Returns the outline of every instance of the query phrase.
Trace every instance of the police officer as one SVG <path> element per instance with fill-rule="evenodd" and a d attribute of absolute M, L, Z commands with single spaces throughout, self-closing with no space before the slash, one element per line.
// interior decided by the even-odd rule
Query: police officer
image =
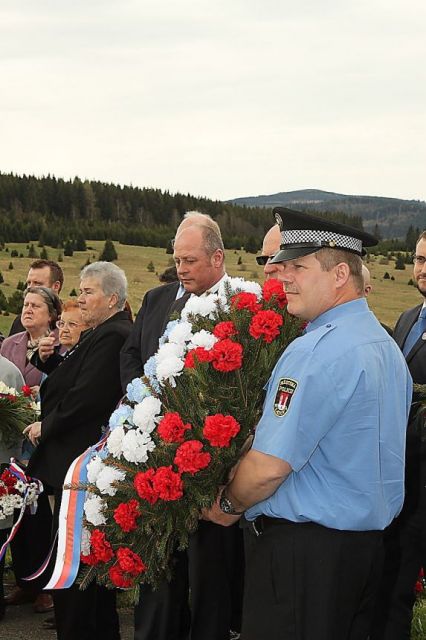
<path fill-rule="evenodd" d="M 234 477 L 205 517 L 228 526 L 244 512 L 250 522 L 255 542 L 247 563 L 242 636 L 248 640 L 366 640 L 382 559 L 382 531 L 401 510 L 403 499 L 405 433 L 413 385 L 402 354 L 368 308 L 364 295 L 361 258 L 363 245 L 376 245 L 376 239 L 361 230 L 277 207 L 274 211 L 281 228 L 281 249 L 269 262 L 282 264 L 289 312 L 307 321 L 306 333 L 292 342 L 278 362 L 268 383 L 263 415 L 257 427 L 252 450 L 241 461 Z"/>

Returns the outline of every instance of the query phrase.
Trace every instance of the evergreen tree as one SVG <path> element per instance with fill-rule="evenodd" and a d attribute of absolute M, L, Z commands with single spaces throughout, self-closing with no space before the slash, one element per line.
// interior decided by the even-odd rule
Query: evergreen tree
<path fill-rule="evenodd" d="M 3 283 L 4 283 L 4 278 L 2 274 L 2 272 L 0 272 L 0 284 Z"/>
<path fill-rule="evenodd" d="M 58 262 L 63 262 L 63 255 L 62 251 L 59 251 L 57 258 L 57 262 L 60 263 Z"/>
<path fill-rule="evenodd" d="M 38 255 L 33 243 L 29 246 L 28 253 L 28 257 L 34 259 L 34 258 L 38 258 Z"/>
<path fill-rule="evenodd" d="M 15 249 L 13 249 L 10 254 L 11 258 L 18 257 L 18 251 Z"/>
<path fill-rule="evenodd" d="M 40 258 L 43 259 L 48 260 L 49 258 L 48 253 L 45 247 L 43 247 L 41 252 L 40 253 Z"/>
<path fill-rule="evenodd" d="M 74 287 L 70 292 L 70 297 L 73 297 L 78 295 L 76 290 L 75 289 Z"/>
<path fill-rule="evenodd" d="M 8 266 L 9 271 L 10 270 L 13 270 L 14 268 L 13 264 L 11 261 Z"/>
<path fill-rule="evenodd" d="M 105 242 L 103 249 L 99 257 L 99 260 L 104 261 L 112 262 L 118 258 L 118 256 L 113 243 L 111 240 L 107 239 Z"/>
<path fill-rule="evenodd" d="M 155 267 L 153 262 L 151 261 L 150 261 L 147 266 L 147 270 L 150 272 L 155 272 Z"/>
<path fill-rule="evenodd" d="M 64 245 L 64 255 L 69 257 L 73 256 L 73 245 L 71 241 L 69 240 L 67 240 Z"/>
<path fill-rule="evenodd" d="M 405 260 L 403 255 L 401 254 L 403 253 L 398 253 L 395 264 L 395 269 L 400 270 L 405 270 L 406 266 L 405 265 Z"/>
<path fill-rule="evenodd" d="M 25 291 L 26 287 L 26 283 L 20 280 L 19 280 L 17 284 L 16 289 L 19 291 Z"/>
<path fill-rule="evenodd" d="M 5 311 L 8 309 L 8 302 L 6 297 L 2 290 L 0 290 L 0 310 Z"/>
<path fill-rule="evenodd" d="M 24 297 L 21 291 L 16 290 L 8 299 L 8 310 L 9 312 L 17 315 L 21 313 L 23 302 Z"/>

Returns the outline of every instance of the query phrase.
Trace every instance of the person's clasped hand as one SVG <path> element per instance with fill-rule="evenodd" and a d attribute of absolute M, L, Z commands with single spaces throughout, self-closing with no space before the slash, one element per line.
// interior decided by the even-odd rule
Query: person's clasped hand
<path fill-rule="evenodd" d="M 24 429 L 23 433 L 31 442 L 34 446 L 36 446 L 41 435 L 41 422 L 36 422 L 29 425 Z"/>
<path fill-rule="evenodd" d="M 46 362 L 47 359 L 54 354 L 56 337 L 54 332 L 51 332 L 49 335 L 40 339 L 38 351 L 39 357 L 42 362 Z"/>

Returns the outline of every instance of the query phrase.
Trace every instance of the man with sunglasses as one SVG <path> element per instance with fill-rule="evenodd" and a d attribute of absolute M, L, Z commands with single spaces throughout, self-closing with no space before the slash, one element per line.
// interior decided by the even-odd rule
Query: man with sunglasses
<path fill-rule="evenodd" d="M 417 412 L 418 408 L 418 397 L 414 393 L 407 433 L 405 491 L 405 500 L 402 512 L 385 532 L 385 557 L 384 570 L 376 607 L 374 624 L 370 636 L 371 640 L 405 640 L 410 638 L 413 605 L 415 601 L 415 587 L 421 567 L 426 568 L 426 446 L 423 421 Z M 403 352 L 414 383 L 426 384 L 426 231 L 422 231 L 415 248 L 413 275 L 417 288 L 424 300 L 418 305 L 404 312 L 397 322 L 393 333 L 393 337 Z"/>

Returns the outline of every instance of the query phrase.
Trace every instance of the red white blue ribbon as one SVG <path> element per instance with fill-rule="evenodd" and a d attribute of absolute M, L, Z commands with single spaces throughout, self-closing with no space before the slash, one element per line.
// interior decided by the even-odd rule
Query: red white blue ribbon
<path fill-rule="evenodd" d="M 79 571 L 80 560 L 83 511 L 86 493 L 85 489 L 68 488 L 63 490 L 59 518 L 57 550 L 55 564 L 51 578 L 44 589 L 48 590 L 69 588 L 74 583 Z M 73 462 L 69 468 L 65 477 L 64 486 L 73 487 L 87 483 L 87 466 L 94 454 L 103 449 L 109 435 L 108 431 L 97 444 L 89 448 L 77 458 Z M 32 580 L 40 576 L 48 566 L 53 548 L 41 567 L 33 574 L 25 579 Z"/>

